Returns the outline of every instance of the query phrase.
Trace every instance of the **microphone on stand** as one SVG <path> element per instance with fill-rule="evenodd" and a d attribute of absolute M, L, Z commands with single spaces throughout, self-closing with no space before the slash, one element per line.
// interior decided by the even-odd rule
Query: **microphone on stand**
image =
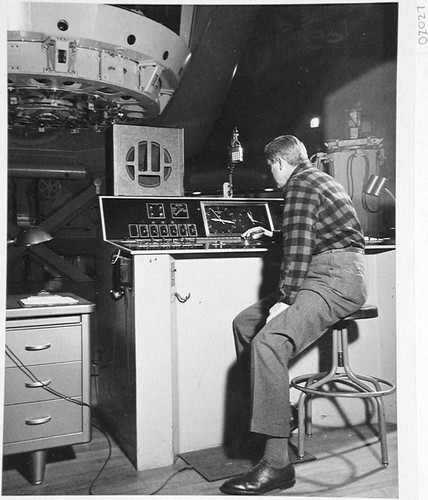
<path fill-rule="evenodd" d="M 238 139 L 239 133 L 237 127 L 234 128 L 232 139 L 231 142 L 229 161 L 234 165 L 243 161 L 243 149 L 241 144 Z"/>
<path fill-rule="evenodd" d="M 229 162 L 228 166 L 229 172 L 229 182 L 225 182 L 223 185 L 223 193 L 224 197 L 229 198 L 233 198 L 233 170 L 235 165 L 243 161 L 243 149 L 241 144 L 238 139 L 239 133 L 237 127 L 235 127 L 233 133 L 231 141 L 231 145 L 229 149 Z"/>

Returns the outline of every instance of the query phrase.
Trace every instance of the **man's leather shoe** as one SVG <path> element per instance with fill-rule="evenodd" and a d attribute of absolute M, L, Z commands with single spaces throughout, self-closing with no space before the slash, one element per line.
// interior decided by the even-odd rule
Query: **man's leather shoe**
<path fill-rule="evenodd" d="M 264 458 L 258 464 L 245 474 L 227 480 L 219 489 L 223 493 L 233 495 L 258 495 L 266 493 L 275 489 L 284 489 L 291 488 L 296 483 L 294 465 L 291 463 L 284 468 L 277 469 L 269 465 Z"/>

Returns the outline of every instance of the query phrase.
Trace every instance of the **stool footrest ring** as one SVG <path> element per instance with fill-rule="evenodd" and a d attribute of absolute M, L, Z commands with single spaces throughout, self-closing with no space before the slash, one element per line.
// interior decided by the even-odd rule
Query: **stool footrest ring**
<path fill-rule="evenodd" d="M 299 376 L 294 378 L 291 382 L 291 386 L 299 390 L 308 394 L 329 397 L 339 397 L 362 398 L 376 397 L 385 396 L 393 393 L 396 389 L 395 385 L 384 379 L 372 376 L 365 376 L 364 380 L 369 382 L 383 384 L 387 386 L 387 388 L 381 390 L 365 391 L 360 390 L 357 392 L 347 392 L 343 391 L 333 392 L 323 390 L 322 387 L 312 389 L 311 386 L 307 387 L 300 384 L 307 383 L 310 378 L 312 383 L 315 383 L 323 374 L 317 373 L 312 374 Z M 355 383 L 344 374 L 338 374 L 335 376 L 324 382 L 324 385 L 335 382 L 340 383 L 347 383 L 357 387 Z"/>

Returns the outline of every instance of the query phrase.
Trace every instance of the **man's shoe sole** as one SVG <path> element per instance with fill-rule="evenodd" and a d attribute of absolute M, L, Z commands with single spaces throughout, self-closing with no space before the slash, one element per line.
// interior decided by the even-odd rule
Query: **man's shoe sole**
<path fill-rule="evenodd" d="M 296 482 L 296 479 L 281 483 L 271 488 L 266 489 L 262 490 L 253 491 L 239 490 L 232 488 L 229 489 L 222 486 L 219 488 L 221 492 L 226 494 L 233 495 L 262 495 L 276 489 L 285 490 L 283 489 L 288 489 L 294 486 Z"/>

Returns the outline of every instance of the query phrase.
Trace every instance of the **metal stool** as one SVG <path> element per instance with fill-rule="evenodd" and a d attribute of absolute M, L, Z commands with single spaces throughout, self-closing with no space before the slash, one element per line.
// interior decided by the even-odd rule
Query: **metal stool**
<path fill-rule="evenodd" d="M 386 380 L 372 376 L 355 374 L 349 365 L 348 344 L 348 328 L 352 321 L 378 317 L 378 310 L 376 306 L 365 305 L 360 310 L 341 320 L 332 327 L 332 365 L 329 371 L 304 375 L 296 377 L 291 381 L 291 386 L 302 392 L 299 398 L 298 407 L 298 459 L 303 460 L 304 456 L 304 434 L 306 423 L 306 432 L 309 437 L 312 433 L 312 396 L 317 395 L 329 397 L 374 398 L 377 404 L 378 412 L 379 437 L 381 445 L 381 458 L 384 465 L 388 465 L 385 412 L 383 397 L 394 392 L 396 388 L 394 384 Z M 338 390 L 334 392 L 322 387 L 333 382 L 345 384 L 357 390 L 351 391 Z M 387 387 L 382 389 L 382 384 Z M 305 405 L 306 407 L 306 420 L 305 417 Z M 369 382 L 372 386 L 365 383 Z"/>

